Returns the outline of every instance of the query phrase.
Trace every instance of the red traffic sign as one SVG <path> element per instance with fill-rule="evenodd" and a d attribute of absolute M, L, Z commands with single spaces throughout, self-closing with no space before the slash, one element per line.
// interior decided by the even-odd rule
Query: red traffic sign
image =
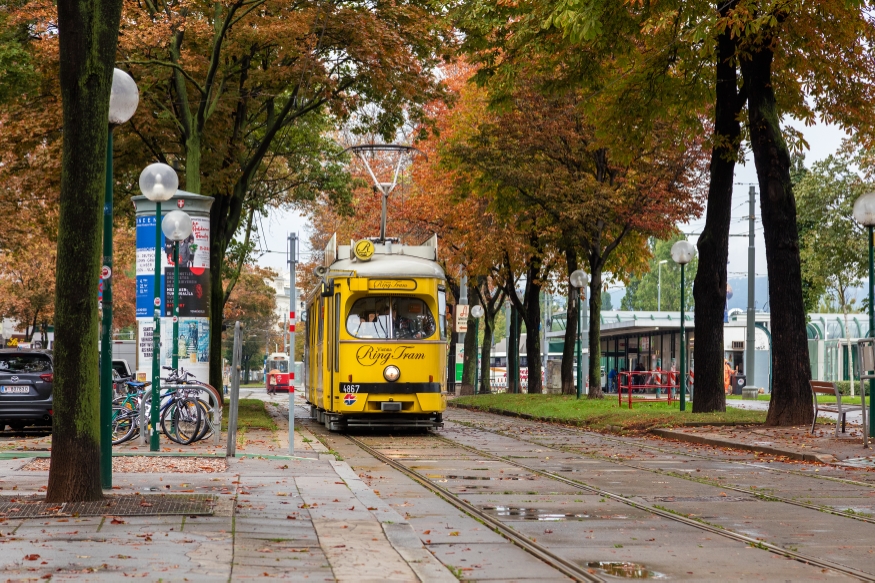
<path fill-rule="evenodd" d="M 110 278 L 112 274 L 112 271 L 110 267 L 106 265 L 104 265 L 101 269 L 101 277 L 104 281 L 105 280 Z"/>

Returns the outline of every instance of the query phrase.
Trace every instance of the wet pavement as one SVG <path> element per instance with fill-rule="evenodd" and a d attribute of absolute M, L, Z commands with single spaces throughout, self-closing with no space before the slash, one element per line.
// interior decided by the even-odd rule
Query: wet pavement
<path fill-rule="evenodd" d="M 547 548 L 605 578 L 808 580 L 843 578 L 854 574 L 865 580 L 875 580 L 875 557 L 869 541 L 875 532 L 875 474 L 849 468 L 790 462 L 757 454 L 661 440 L 607 436 L 566 427 L 451 408 L 446 414 L 447 427 L 433 434 L 357 435 L 363 442 L 412 469 Z M 450 561 L 466 580 L 543 580 L 548 574 L 523 569 L 510 574 L 487 558 L 501 557 L 500 564 L 532 564 L 518 549 L 400 473 L 368 455 L 340 434 L 328 434 L 316 425 L 312 430 L 328 442 L 383 499 L 406 515 L 428 549 L 444 562 Z M 512 462 L 582 482 L 580 488 L 516 466 Z M 614 499 L 592 493 L 592 489 L 619 495 Z M 786 557 L 783 553 L 818 563 L 813 565 Z M 734 533 L 748 537 L 747 542 L 725 536 Z M 684 523 L 672 519 L 673 514 L 691 519 Z"/>
<path fill-rule="evenodd" d="M 663 439 L 598 434 L 571 427 L 456 409 L 445 413 L 446 428 L 432 432 L 357 433 L 354 437 L 405 468 L 391 467 L 342 434 L 330 432 L 310 421 L 300 399 L 296 414 L 296 458 L 287 456 L 287 397 L 251 390 L 247 396 L 264 399 L 280 428 L 275 432 L 247 432 L 241 450 L 248 457 L 229 459 L 227 469 L 183 474 L 153 470 L 115 474 L 115 493 L 213 494 L 218 501 L 212 515 L 67 517 L 26 520 L 0 517 L 0 566 L 10 580 L 46 578 L 59 581 L 115 581 L 125 576 L 164 581 L 233 581 L 254 578 L 337 581 L 568 581 L 566 571 L 518 546 L 494 530 L 491 521 L 497 521 L 526 540 L 576 566 L 590 580 L 648 579 L 802 581 L 852 578 L 875 581 L 875 472 L 867 468 L 795 461 L 760 453 Z M 43 455 L 50 444 L 46 437 L 1 437 L 0 493 L 11 498 L 43 492 L 48 472 L 21 469 L 30 459 L 8 459 L 14 455 Z M 454 495 L 475 508 L 468 514 L 452 503 Z M 216 446 L 202 445 L 197 453 L 216 455 Z M 411 478 L 410 469 L 438 493 Z"/>

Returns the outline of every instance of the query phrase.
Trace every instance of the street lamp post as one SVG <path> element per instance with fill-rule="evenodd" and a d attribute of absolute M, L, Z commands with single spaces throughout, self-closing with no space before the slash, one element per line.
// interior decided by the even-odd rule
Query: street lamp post
<path fill-rule="evenodd" d="M 578 269 L 571 273 L 569 280 L 571 284 L 576 290 L 578 305 L 578 323 L 577 346 L 577 370 L 576 391 L 577 399 L 580 399 L 582 393 L 584 369 L 583 364 L 583 326 L 586 295 L 585 290 L 589 282 L 587 274 L 582 270 Z"/>
<path fill-rule="evenodd" d="M 173 210 L 162 219 L 162 230 L 166 238 L 173 242 L 174 281 L 173 286 L 173 302 L 172 321 L 173 325 L 172 342 L 172 365 L 173 369 L 178 369 L 179 309 L 179 248 L 180 242 L 188 238 L 192 232 L 192 221 L 190 215 L 181 210 Z"/>
<path fill-rule="evenodd" d="M 139 186 L 146 198 L 156 204 L 156 218 L 154 272 L 154 304 L 151 401 L 150 420 L 151 429 L 150 440 L 150 451 L 159 451 L 159 434 L 158 430 L 160 401 L 160 358 L 161 344 L 160 340 L 161 268 L 161 203 L 167 201 L 175 194 L 178 187 L 178 178 L 174 169 L 164 163 L 153 163 L 146 167 L 142 172 L 139 179 Z"/>
<path fill-rule="evenodd" d="M 473 306 L 470 310 L 471 317 L 475 319 L 474 334 L 475 355 L 474 388 L 474 394 L 478 394 L 479 378 L 479 370 L 480 366 L 479 359 L 480 352 L 478 344 L 479 344 L 479 319 L 484 316 L 484 309 L 480 304 Z"/>
<path fill-rule="evenodd" d="M 870 192 L 860 196 L 854 203 L 853 216 L 857 222 L 867 228 L 869 271 L 868 291 L 869 303 L 868 307 L 869 317 L 869 336 L 875 335 L 875 296 L 875 250 L 873 250 L 873 227 L 875 227 L 875 192 Z M 875 379 L 869 379 L 869 386 L 869 437 L 875 437 L 875 427 L 873 427 L 873 420 L 875 413 Z"/>
<path fill-rule="evenodd" d="M 658 311 L 661 311 L 661 269 L 662 265 L 667 263 L 668 260 L 661 260 L 658 264 Z"/>
<path fill-rule="evenodd" d="M 692 260 L 696 253 L 696 248 L 688 241 L 682 240 L 675 243 L 671 249 L 671 255 L 673 260 L 681 266 L 681 286 L 680 309 L 680 372 L 679 387 L 680 411 L 685 411 L 686 397 L 686 364 L 685 359 L 687 346 L 685 328 L 685 266 Z"/>
<path fill-rule="evenodd" d="M 104 489 L 110 489 L 112 485 L 112 345 L 113 310 L 112 283 L 113 252 L 113 131 L 115 127 L 128 121 L 136 111 L 138 103 L 138 88 L 133 79 L 125 72 L 118 69 L 114 69 L 109 106 L 106 167 L 105 198 L 103 224 L 103 263 L 101 274 L 103 288 L 102 297 L 101 363 L 100 376 L 101 395 L 100 400 L 100 440 L 101 446 L 100 469 L 101 484 Z"/>

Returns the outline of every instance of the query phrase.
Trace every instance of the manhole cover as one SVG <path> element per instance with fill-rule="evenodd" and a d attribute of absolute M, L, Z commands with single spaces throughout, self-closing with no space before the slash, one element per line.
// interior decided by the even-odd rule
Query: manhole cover
<path fill-rule="evenodd" d="M 663 496 L 661 497 L 646 497 L 644 498 L 652 502 L 718 502 L 741 501 L 754 501 L 755 498 L 736 496 Z"/>
<path fill-rule="evenodd" d="M 161 495 L 146 495 L 110 496 L 101 501 L 69 503 L 46 503 L 43 497 L 0 497 L 0 518 L 6 519 L 112 515 L 117 516 L 182 515 L 212 515 L 216 500 L 213 494 L 163 494 Z"/>

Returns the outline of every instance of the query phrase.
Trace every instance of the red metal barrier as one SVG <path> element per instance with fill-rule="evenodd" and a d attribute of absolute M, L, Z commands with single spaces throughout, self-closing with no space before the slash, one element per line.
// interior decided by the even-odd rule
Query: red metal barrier
<path fill-rule="evenodd" d="M 633 402 L 666 402 L 670 404 L 677 399 L 678 381 L 678 371 L 665 371 L 657 369 L 650 371 L 634 371 L 618 373 L 618 404 L 622 406 L 624 389 L 628 392 L 627 400 L 630 410 Z M 656 395 L 652 397 L 644 397 L 632 398 L 635 390 L 656 390 Z M 660 396 L 665 390 L 665 397 Z"/>

